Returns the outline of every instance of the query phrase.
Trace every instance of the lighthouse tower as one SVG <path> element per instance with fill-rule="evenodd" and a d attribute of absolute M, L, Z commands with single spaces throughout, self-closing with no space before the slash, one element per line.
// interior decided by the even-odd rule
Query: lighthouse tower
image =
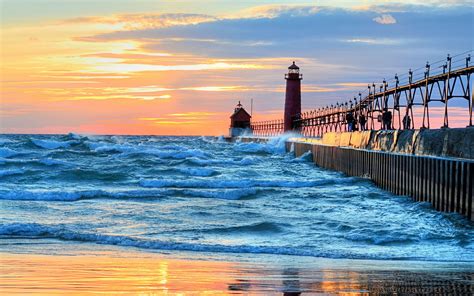
<path fill-rule="evenodd" d="M 284 132 L 293 130 L 293 120 L 298 118 L 301 113 L 301 86 L 302 74 L 299 73 L 299 68 L 293 60 L 293 64 L 289 66 L 287 75 L 285 73 L 286 85 L 285 112 L 284 115 Z"/>

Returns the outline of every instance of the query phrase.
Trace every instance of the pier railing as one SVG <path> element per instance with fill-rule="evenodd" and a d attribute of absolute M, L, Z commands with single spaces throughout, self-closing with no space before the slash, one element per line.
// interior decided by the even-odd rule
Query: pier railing
<path fill-rule="evenodd" d="M 284 121 L 282 120 L 269 120 L 271 121 L 252 122 L 251 124 L 251 128 L 254 135 L 265 136 L 275 136 L 283 133 L 284 131 Z"/>
<path fill-rule="evenodd" d="M 453 56 L 448 55 L 447 58 L 433 63 L 428 63 L 423 67 L 413 70 L 409 70 L 407 74 L 394 76 L 391 80 L 384 80 L 378 86 L 374 83 L 368 85 L 367 89 L 352 99 L 343 103 L 337 102 L 328 106 L 304 112 L 296 116 L 292 124 L 293 130 L 309 137 L 320 136 L 327 132 L 338 132 L 358 130 L 401 129 L 412 129 L 416 127 L 429 129 L 433 127 L 431 116 L 442 114 L 443 123 L 441 127 L 449 127 L 451 106 L 449 102 L 454 99 L 463 99 L 468 108 L 462 107 L 465 112 L 466 126 L 473 126 L 473 113 L 474 97 L 472 89 L 471 76 L 474 70 L 471 60 L 472 49 L 464 53 Z M 251 123 L 254 135 L 265 136 L 273 136 L 283 133 L 283 120 L 271 120 Z M 418 113 L 414 114 L 414 108 Z"/>

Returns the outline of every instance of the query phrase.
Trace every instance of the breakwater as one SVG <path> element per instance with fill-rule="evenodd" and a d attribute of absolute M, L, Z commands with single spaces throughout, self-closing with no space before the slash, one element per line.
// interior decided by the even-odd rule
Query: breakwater
<path fill-rule="evenodd" d="M 343 172 L 348 175 L 370 178 L 374 183 L 382 188 L 398 195 L 407 195 L 420 202 L 429 202 L 437 210 L 447 212 L 456 212 L 474 221 L 473 207 L 474 181 L 474 128 L 460 129 L 381 131 L 369 131 L 346 133 L 327 133 L 321 138 L 289 138 L 286 143 L 286 149 L 299 156 L 311 150 L 313 162 L 320 167 Z M 247 142 L 263 139 L 248 137 L 241 140 Z"/>

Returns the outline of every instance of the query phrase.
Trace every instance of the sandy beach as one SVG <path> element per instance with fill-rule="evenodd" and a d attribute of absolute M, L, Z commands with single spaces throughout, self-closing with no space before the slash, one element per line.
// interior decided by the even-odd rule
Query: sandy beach
<path fill-rule="evenodd" d="M 86 244 L 56 244 L 52 241 L 49 246 L 51 250 L 62 250 L 56 255 L 49 255 L 45 252 L 21 253 L 21 246 L 18 253 L 1 251 L 0 256 L 1 273 L 0 278 L 0 294 L 5 295 L 37 294 L 52 295 L 108 294 L 113 295 L 233 295 L 237 294 L 250 295 L 321 295 L 336 294 L 341 295 L 388 294 L 449 294 L 466 295 L 473 292 L 474 278 L 472 267 L 467 263 L 436 263 L 432 262 L 361 260 L 311 258 L 301 258 L 292 256 L 240 255 L 224 256 L 220 257 L 209 254 L 187 252 L 173 253 L 148 253 L 119 248 L 100 247 Z"/>

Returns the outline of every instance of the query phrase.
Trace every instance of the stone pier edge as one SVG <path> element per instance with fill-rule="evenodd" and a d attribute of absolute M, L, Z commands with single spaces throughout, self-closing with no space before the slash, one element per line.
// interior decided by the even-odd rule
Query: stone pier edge
<path fill-rule="evenodd" d="M 343 172 L 348 175 L 369 178 L 378 186 L 397 195 L 410 196 L 413 200 L 421 202 L 429 202 L 436 210 L 446 212 L 457 212 L 474 222 L 474 209 L 473 205 L 474 185 L 474 128 L 465 129 L 450 129 L 414 131 L 372 131 L 345 133 L 328 133 L 322 138 L 307 138 L 293 137 L 287 139 L 285 144 L 287 152 L 293 152 L 296 158 L 311 150 L 312 155 L 312 161 L 320 167 Z M 244 142 L 267 141 L 272 138 L 258 137 L 243 137 L 239 139 Z"/>

